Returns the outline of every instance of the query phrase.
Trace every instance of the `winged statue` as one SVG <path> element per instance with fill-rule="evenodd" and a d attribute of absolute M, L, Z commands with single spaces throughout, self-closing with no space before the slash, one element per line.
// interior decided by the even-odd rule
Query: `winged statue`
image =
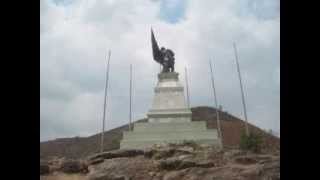
<path fill-rule="evenodd" d="M 151 38 L 153 54 L 153 59 L 157 62 L 162 65 L 162 73 L 170 72 L 174 72 L 174 63 L 175 59 L 174 57 L 174 53 L 172 50 L 161 47 L 161 50 L 159 47 L 156 40 L 152 28 L 151 31 Z"/>

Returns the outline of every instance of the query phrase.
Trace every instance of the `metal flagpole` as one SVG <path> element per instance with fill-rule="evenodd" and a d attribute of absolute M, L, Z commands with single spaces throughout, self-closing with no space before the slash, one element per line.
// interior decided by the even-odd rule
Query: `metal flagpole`
<path fill-rule="evenodd" d="M 132 129 L 131 127 L 132 117 L 132 64 L 130 64 L 130 98 L 129 102 L 130 100 L 129 105 L 129 131 L 133 130 Z"/>
<path fill-rule="evenodd" d="M 188 80 L 187 73 L 187 69 L 185 66 L 185 77 L 186 85 L 187 99 L 187 103 L 189 109 L 190 107 L 189 91 Z"/>
<path fill-rule="evenodd" d="M 223 149 L 223 143 L 222 134 L 220 120 L 218 107 L 218 103 L 216 93 L 214 81 L 213 70 L 212 66 L 211 61 L 209 61 L 211 73 L 211 77 L 212 85 L 213 92 L 215 105 L 216 115 L 217 120 L 218 134 L 220 138 L 221 142 L 221 145 Z"/>
<path fill-rule="evenodd" d="M 104 102 L 103 117 L 103 123 L 102 127 L 101 140 L 101 144 L 100 151 L 102 154 L 104 147 L 104 140 L 105 124 L 106 115 L 107 97 L 108 82 L 109 76 L 109 65 L 111 53 L 111 52 L 109 49 L 108 58 L 106 73 L 106 77 L 105 92 Z"/>
<path fill-rule="evenodd" d="M 245 100 L 243 88 L 241 76 L 239 64 L 238 60 L 238 56 L 236 47 L 236 43 L 235 42 L 233 43 L 234 49 L 236 62 L 238 74 L 239 79 L 240 83 L 241 92 L 242 96 L 242 100 L 243 108 L 245 119 L 245 125 L 246 135 L 249 136 L 249 130 L 248 126 L 247 113 Z"/>

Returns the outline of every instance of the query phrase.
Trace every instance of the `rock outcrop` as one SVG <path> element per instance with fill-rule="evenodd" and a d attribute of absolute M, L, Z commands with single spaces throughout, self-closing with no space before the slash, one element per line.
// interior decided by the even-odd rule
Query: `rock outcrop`
<path fill-rule="evenodd" d="M 143 150 L 117 150 L 96 154 L 89 157 L 85 160 L 77 161 L 64 160 L 64 162 L 60 163 L 61 167 L 48 174 L 39 176 L 44 180 L 59 180 L 58 176 L 54 173 L 59 173 L 59 178 L 64 173 L 64 180 L 68 180 L 71 175 L 78 174 L 81 180 L 179 180 L 183 179 L 188 180 L 210 180 L 214 179 L 229 180 L 235 179 L 242 180 L 268 179 L 272 180 L 280 179 L 280 159 L 279 154 L 256 154 L 235 149 L 223 150 L 214 149 L 210 147 L 205 147 L 186 145 L 168 145 L 164 146 L 157 146 Z M 54 165 L 50 161 L 46 164 Z"/>

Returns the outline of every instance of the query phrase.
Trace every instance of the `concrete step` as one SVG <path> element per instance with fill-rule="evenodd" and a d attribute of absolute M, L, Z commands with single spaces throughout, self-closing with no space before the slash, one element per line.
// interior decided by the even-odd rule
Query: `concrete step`
<path fill-rule="evenodd" d="M 123 141 L 133 140 L 134 141 L 140 140 L 141 141 L 158 141 L 173 140 L 177 139 L 184 140 L 195 139 L 193 140 L 208 139 L 218 139 L 218 135 L 216 129 L 211 129 L 213 130 L 195 131 L 172 131 L 152 132 L 138 132 L 132 131 L 134 132 L 128 132 L 128 131 L 123 133 Z"/>
<path fill-rule="evenodd" d="M 139 123 L 135 123 L 134 126 L 134 132 L 163 132 L 172 131 L 176 132 L 181 131 L 206 131 L 207 127 L 206 126 L 206 122 L 202 121 L 197 121 L 199 122 L 179 122 L 161 123 L 157 122 Z"/>
<path fill-rule="evenodd" d="M 183 140 L 173 139 L 169 140 L 163 141 L 143 141 L 139 140 L 135 141 L 121 141 L 120 145 L 120 149 L 128 149 L 135 148 L 140 149 L 144 148 L 149 147 L 155 144 L 170 143 L 183 143 Z M 201 144 L 205 144 L 214 145 L 218 147 L 221 147 L 221 143 L 219 139 L 197 139 L 199 140 L 194 140 L 196 143 Z M 189 140 L 193 140 L 191 139 L 186 139 Z"/>

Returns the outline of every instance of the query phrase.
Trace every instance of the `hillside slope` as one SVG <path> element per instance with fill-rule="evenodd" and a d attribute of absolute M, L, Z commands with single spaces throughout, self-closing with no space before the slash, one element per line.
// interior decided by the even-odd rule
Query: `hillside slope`
<path fill-rule="evenodd" d="M 95 153 L 99 152 L 100 133 L 92 136 L 86 137 L 62 138 L 54 140 L 43 142 L 40 143 L 40 158 L 45 159 L 53 156 L 71 158 L 83 158 Z M 223 135 L 223 143 L 225 147 L 238 147 L 240 140 L 240 136 L 244 128 L 244 125 L 243 121 L 225 112 L 220 112 L 222 133 Z M 209 129 L 217 127 L 216 120 L 216 112 L 214 108 L 210 107 L 196 107 L 191 109 L 192 111 L 192 121 L 206 121 Z M 128 129 L 128 125 L 125 125 L 105 132 L 104 146 L 105 150 L 109 150 L 118 149 L 120 141 L 122 138 L 122 132 Z M 264 142 L 263 146 L 265 151 L 275 151 L 280 149 L 280 139 L 274 136 L 269 134 L 256 126 L 250 125 L 250 131 L 260 134 L 263 138 Z M 136 122 L 141 122 L 146 121 L 146 119 L 143 119 Z"/>

